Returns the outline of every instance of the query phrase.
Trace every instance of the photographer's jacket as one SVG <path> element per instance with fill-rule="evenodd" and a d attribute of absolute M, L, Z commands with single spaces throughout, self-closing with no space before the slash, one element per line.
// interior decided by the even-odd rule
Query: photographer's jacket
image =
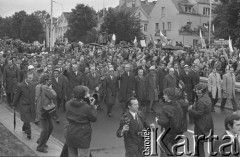
<path fill-rule="evenodd" d="M 69 123 L 66 130 L 66 142 L 69 147 L 84 149 L 88 149 L 90 146 L 92 129 L 91 128 L 90 122 L 96 122 L 97 118 L 96 117 L 96 111 L 89 105 L 84 101 L 81 101 L 71 100 L 66 103 L 66 118 Z"/>

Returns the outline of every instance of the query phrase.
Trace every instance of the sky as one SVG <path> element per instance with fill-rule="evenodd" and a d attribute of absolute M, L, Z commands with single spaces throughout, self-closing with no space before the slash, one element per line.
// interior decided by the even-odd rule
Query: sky
<path fill-rule="evenodd" d="M 0 0 L 0 16 L 5 17 L 13 15 L 16 12 L 23 10 L 29 14 L 35 11 L 40 10 L 45 10 L 50 13 L 51 7 L 51 0 Z M 115 7 L 119 4 L 119 0 L 52 0 L 54 1 L 53 6 L 53 17 L 56 17 L 60 16 L 63 11 L 66 12 L 70 12 L 72 8 L 75 8 L 76 4 L 81 3 L 88 5 L 93 8 L 97 11 L 101 9 L 102 9 L 104 5 L 106 8 L 111 7 Z"/>

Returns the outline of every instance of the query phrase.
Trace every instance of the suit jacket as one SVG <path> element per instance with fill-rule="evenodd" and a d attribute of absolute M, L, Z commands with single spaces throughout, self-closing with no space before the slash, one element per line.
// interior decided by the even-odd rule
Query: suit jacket
<path fill-rule="evenodd" d="M 113 76 L 112 80 L 110 76 L 107 76 L 104 80 L 104 85 L 103 89 L 105 93 L 106 97 L 105 100 L 107 104 L 115 104 L 115 99 L 117 95 L 118 87 L 118 80 L 117 78 Z"/>
<path fill-rule="evenodd" d="M 164 69 L 159 69 L 157 73 L 157 77 L 158 81 L 159 91 L 162 92 L 164 88 L 164 79 L 165 77 L 168 73 L 169 72 Z"/>
<path fill-rule="evenodd" d="M 125 71 L 122 75 L 120 75 L 118 79 L 120 80 L 119 98 L 120 103 L 122 101 L 126 101 L 129 97 L 133 96 L 134 84 L 134 75 L 130 72 L 128 77 L 128 75 Z"/>
<path fill-rule="evenodd" d="M 164 86 L 163 90 L 164 89 L 172 87 L 177 87 L 177 80 L 175 76 L 174 77 L 169 74 L 165 76 L 163 84 Z"/>
<path fill-rule="evenodd" d="M 218 98 L 221 98 L 221 78 L 219 73 L 216 73 L 216 77 L 213 73 L 210 73 L 208 77 L 208 91 L 210 91 L 212 95 L 212 98 L 216 99 L 214 98 L 216 98 L 216 94 L 218 94 Z"/>
<path fill-rule="evenodd" d="M 235 75 L 233 73 L 232 77 L 230 73 L 226 73 L 228 74 L 224 74 L 223 77 L 223 84 L 222 88 L 225 92 L 226 90 L 226 94 L 222 96 L 225 98 L 232 99 L 232 98 L 236 98 L 235 93 L 235 81 L 236 83 L 235 79 Z"/>
<path fill-rule="evenodd" d="M 217 139 L 219 140 L 215 140 L 213 146 L 213 152 L 217 152 L 217 154 L 215 155 L 211 155 L 210 153 L 209 157 L 223 157 L 227 156 L 230 157 L 234 157 L 239 156 L 239 153 L 235 154 L 233 153 L 238 152 L 240 152 L 239 145 L 239 141 L 237 140 L 234 142 L 232 141 L 230 137 L 226 132 L 226 131 Z M 227 152 L 231 152 L 230 154 L 226 154 Z M 232 147 L 234 151 L 231 150 L 231 146 Z M 225 145 L 225 147 L 221 147 L 224 145 Z M 220 151 L 219 149 L 220 147 Z M 225 154 L 227 155 L 224 155 Z"/>
<path fill-rule="evenodd" d="M 19 69 L 15 66 L 14 65 L 11 69 L 8 65 L 6 66 L 5 66 L 3 74 L 3 82 L 6 83 L 6 92 L 9 93 L 14 93 L 17 87 L 17 85 L 20 81 L 19 74 Z"/>
<path fill-rule="evenodd" d="M 136 119 L 134 121 L 134 118 L 130 112 L 129 111 L 125 114 L 124 114 L 120 121 L 120 125 L 117 131 L 117 137 L 124 137 L 125 148 L 126 152 L 126 157 L 134 157 L 134 155 L 138 157 L 143 157 L 142 150 L 143 152 L 144 140 L 139 134 L 141 132 L 145 129 L 150 128 L 149 124 L 146 120 L 143 113 L 139 111 L 137 114 L 138 115 Z M 129 121 L 129 131 L 125 132 L 122 136 L 121 133 L 123 127 L 126 123 L 126 119 L 130 120 Z"/>
<path fill-rule="evenodd" d="M 77 75 L 71 70 L 70 69 L 67 73 L 67 77 L 69 82 L 69 87 L 72 92 L 73 88 L 79 85 L 82 85 L 84 82 L 84 78 L 82 73 L 78 71 L 77 74 Z"/>
<path fill-rule="evenodd" d="M 134 91 L 135 89 L 136 96 L 139 102 L 140 101 L 145 100 L 146 98 L 146 91 L 145 82 L 145 78 L 143 75 L 141 79 L 139 76 L 135 76 L 134 87 Z"/>
<path fill-rule="evenodd" d="M 66 84 L 64 79 L 62 79 L 64 78 L 59 76 L 58 79 L 58 83 L 55 77 L 52 78 L 52 87 L 53 89 L 56 93 L 58 98 L 64 98 L 66 95 Z"/>
<path fill-rule="evenodd" d="M 95 88 L 98 87 L 100 88 L 101 84 L 101 82 L 100 75 L 97 73 L 96 73 L 94 78 L 93 74 L 89 73 L 88 73 L 85 78 L 84 85 L 88 87 L 90 90 L 91 91 L 95 91 Z"/>
<path fill-rule="evenodd" d="M 21 83 L 17 86 L 17 88 L 16 93 L 15 93 L 13 101 L 13 104 L 16 108 L 18 105 L 20 113 L 20 117 L 23 122 L 30 122 L 33 117 L 34 119 L 35 113 L 35 89 L 33 85 L 32 84 L 28 84 L 28 86 L 25 81 Z"/>

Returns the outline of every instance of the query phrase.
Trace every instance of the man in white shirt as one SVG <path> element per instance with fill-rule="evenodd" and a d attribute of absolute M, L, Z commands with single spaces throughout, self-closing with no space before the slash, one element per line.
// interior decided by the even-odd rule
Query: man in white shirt
<path fill-rule="evenodd" d="M 119 128 L 117 131 L 117 136 L 120 137 L 124 137 L 125 148 L 126 152 L 125 156 L 128 157 L 144 157 L 143 150 L 144 143 L 144 139 L 142 135 L 144 129 L 152 128 L 156 127 L 154 126 L 156 125 L 147 123 L 143 113 L 138 110 L 139 109 L 139 105 L 138 101 L 135 97 L 131 97 L 127 100 L 126 107 L 128 110 L 123 116 L 121 119 Z"/>

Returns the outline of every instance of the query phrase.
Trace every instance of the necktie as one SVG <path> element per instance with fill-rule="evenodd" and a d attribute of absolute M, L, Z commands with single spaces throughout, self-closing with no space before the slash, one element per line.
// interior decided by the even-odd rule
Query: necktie
<path fill-rule="evenodd" d="M 129 77 L 129 73 L 128 71 L 128 75 Z"/>

